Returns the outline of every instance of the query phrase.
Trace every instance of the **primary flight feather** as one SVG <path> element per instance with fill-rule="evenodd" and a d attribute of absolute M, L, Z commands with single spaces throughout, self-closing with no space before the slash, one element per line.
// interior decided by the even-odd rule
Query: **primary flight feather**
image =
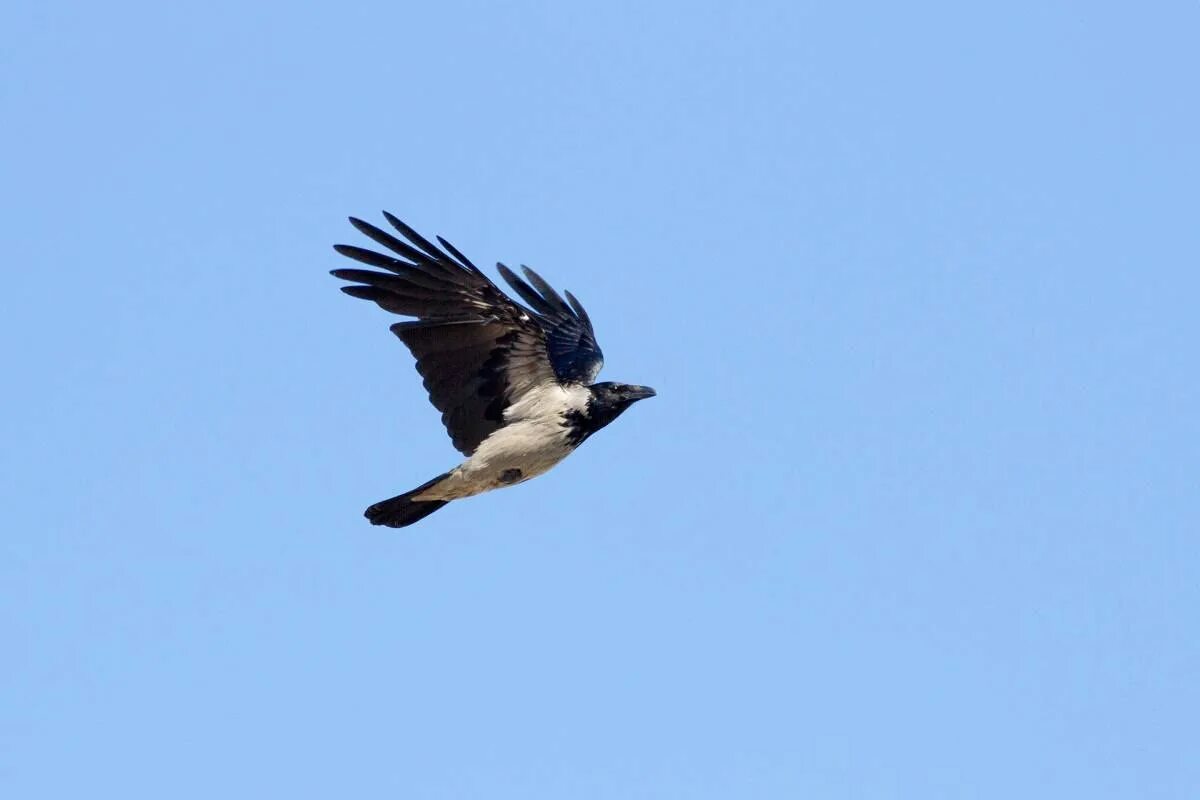
<path fill-rule="evenodd" d="M 352 283 L 341 291 L 413 320 L 393 324 L 390 329 L 409 347 L 433 404 L 439 411 L 454 446 L 468 458 L 455 468 L 410 491 L 370 506 L 364 514 L 375 525 L 408 526 L 455 500 L 528 480 L 550 469 L 636 401 L 656 395 L 649 387 L 609 382 L 594 383 L 604 361 L 589 316 L 570 291 L 564 300 L 537 272 L 522 266 L 524 280 L 501 263 L 496 269 L 527 305 L 518 304 L 444 238 L 437 237 L 440 248 L 385 211 L 385 219 L 403 238 L 351 216 L 350 224 L 393 255 L 349 245 L 334 245 L 339 254 L 384 271 L 339 268 L 331 274 Z"/>

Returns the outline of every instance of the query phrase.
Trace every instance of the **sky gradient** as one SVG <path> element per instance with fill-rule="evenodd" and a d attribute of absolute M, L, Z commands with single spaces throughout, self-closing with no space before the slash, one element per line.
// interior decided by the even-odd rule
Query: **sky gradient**
<path fill-rule="evenodd" d="M 19 3 L 3 12 L 0 87 L 5 282 L 0 565 L 0 796 L 16 798 L 804 798 L 1194 798 L 1200 795 L 1200 420 L 1198 7 L 1185 2 L 1135 10 L 1111 3 L 903 4 L 368 3 L 336 5 L 214 3 Z M 479 265 L 527 263 L 588 306 L 607 360 L 603 378 L 654 386 L 660 396 L 637 405 L 544 478 L 447 508 L 404 532 L 369 527 L 361 511 L 458 463 L 387 313 L 337 292 L 335 242 L 364 244 L 345 216 L 377 221 L 385 207 L 427 235 L 442 234 Z"/>

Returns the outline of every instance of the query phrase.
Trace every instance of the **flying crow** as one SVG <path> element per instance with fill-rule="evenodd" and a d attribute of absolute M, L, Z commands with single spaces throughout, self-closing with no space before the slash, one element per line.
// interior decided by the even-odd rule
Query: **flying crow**
<path fill-rule="evenodd" d="M 387 255 L 351 245 L 334 245 L 338 253 L 386 272 L 358 269 L 337 269 L 332 274 L 355 285 L 340 287 L 350 296 L 373 301 L 385 310 L 417 319 L 393 324 L 391 328 L 417 359 L 417 370 L 456 448 L 468 457 L 459 466 L 406 493 L 372 505 L 364 514 L 374 524 L 400 528 L 415 523 L 453 500 L 520 483 L 547 471 L 636 401 L 656 395 L 649 387 L 609 382 L 593 383 L 604 362 L 590 319 L 579 301 L 567 291 L 564 299 L 534 271 L 523 266 L 524 280 L 501 263 L 496 268 L 528 306 L 515 302 L 451 244 L 439 236 L 440 249 L 391 214 L 383 214 L 404 239 L 351 216 L 353 227 L 395 255 Z"/>

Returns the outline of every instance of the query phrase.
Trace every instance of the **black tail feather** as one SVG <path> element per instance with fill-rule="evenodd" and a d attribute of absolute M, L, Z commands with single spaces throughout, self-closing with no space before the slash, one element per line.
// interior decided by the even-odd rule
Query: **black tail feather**
<path fill-rule="evenodd" d="M 413 500 L 412 497 L 428 489 L 446 477 L 450 473 L 445 473 L 408 492 L 377 503 L 369 507 L 364 514 L 372 524 L 398 528 L 410 525 L 424 518 L 446 505 L 449 501 L 438 500 L 428 501 Z"/>

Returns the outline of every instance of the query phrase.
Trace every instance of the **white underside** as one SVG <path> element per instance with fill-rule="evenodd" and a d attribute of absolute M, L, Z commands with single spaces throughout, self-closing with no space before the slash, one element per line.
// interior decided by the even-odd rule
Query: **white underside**
<path fill-rule="evenodd" d="M 569 430 L 563 425 L 563 413 L 571 409 L 584 409 L 590 393 L 585 387 L 551 384 L 533 389 L 505 411 L 506 424 L 483 441 L 471 456 L 441 481 L 413 499 L 421 501 L 460 499 L 524 481 L 542 474 L 563 460 L 573 450 L 568 441 Z M 519 470 L 519 478 L 513 478 L 513 470 Z"/>

